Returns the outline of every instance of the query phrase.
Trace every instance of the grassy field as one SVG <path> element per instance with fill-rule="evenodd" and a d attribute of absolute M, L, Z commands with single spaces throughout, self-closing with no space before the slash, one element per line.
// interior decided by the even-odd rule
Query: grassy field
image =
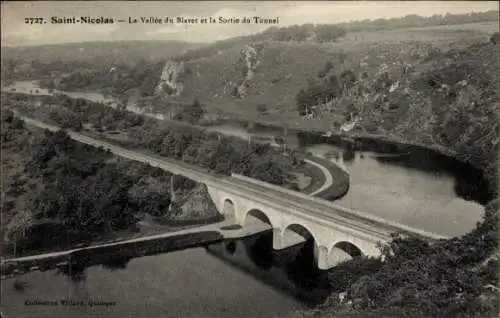
<path fill-rule="evenodd" d="M 366 71 L 373 74 L 382 63 L 390 64 L 395 59 L 412 62 L 411 54 L 419 54 L 424 60 L 430 52 L 464 48 L 473 44 L 486 42 L 493 33 L 498 30 L 498 24 L 494 22 L 446 26 L 402 29 L 383 31 L 366 31 L 349 33 L 336 43 L 322 44 L 315 43 L 265 42 L 257 58 L 260 63 L 253 78 L 248 97 L 242 100 L 231 97 L 231 84 L 237 83 L 242 79 L 241 68 L 240 51 L 247 43 L 237 43 L 232 47 L 215 55 L 187 62 L 186 66 L 193 70 L 193 76 L 186 85 L 185 96 L 195 97 L 201 101 L 209 112 L 222 112 L 233 116 L 257 121 L 269 120 L 291 124 L 300 119 L 296 110 L 295 95 L 317 77 L 317 73 L 322 69 L 327 61 L 333 62 L 337 71 L 351 69 L 357 74 Z M 266 115 L 256 109 L 263 104 L 267 109 Z M 343 62 L 339 61 L 339 54 L 345 54 L 346 58 Z M 359 66 L 363 58 L 368 65 Z"/>
<path fill-rule="evenodd" d="M 339 40 L 339 44 L 351 43 L 360 41 L 365 42 L 396 42 L 412 40 L 417 41 L 434 42 L 442 40 L 453 40 L 467 38 L 477 36 L 481 37 L 490 35 L 498 29 L 498 22 L 488 21 L 488 22 L 464 24 L 436 26 L 432 26 L 417 28 L 409 28 L 393 30 L 367 31 L 349 32 L 346 36 Z"/>

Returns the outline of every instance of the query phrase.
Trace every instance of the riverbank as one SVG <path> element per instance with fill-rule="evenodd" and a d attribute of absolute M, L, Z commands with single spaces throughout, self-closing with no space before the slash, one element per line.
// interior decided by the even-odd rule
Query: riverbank
<path fill-rule="evenodd" d="M 350 184 L 349 173 L 338 166 L 331 161 L 310 155 L 300 153 L 299 158 L 308 161 L 311 166 L 316 164 L 318 169 L 310 169 L 308 172 L 314 180 L 321 180 L 321 187 L 314 189 L 312 185 L 302 191 L 319 198 L 327 200 L 335 200 L 341 198 L 348 192 Z"/>
<path fill-rule="evenodd" d="M 316 144 L 328 144 L 342 148 L 347 152 L 366 151 L 380 154 L 397 155 L 408 153 L 412 157 L 417 157 L 413 166 L 418 169 L 420 165 L 428 165 L 426 161 L 433 162 L 437 161 L 441 162 L 441 166 L 449 166 L 448 170 L 458 173 L 462 179 L 468 179 L 468 185 L 461 181 L 461 188 L 469 188 L 460 190 L 465 198 L 469 198 L 484 205 L 494 198 L 499 190 L 498 177 L 498 168 L 493 165 L 486 167 L 479 162 L 471 161 L 468 155 L 459 153 L 448 148 L 434 144 L 425 144 L 377 134 L 369 134 L 357 132 L 347 133 L 332 133 L 315 126 L 310 131 L 292 128 L 287 129 L 288 139 L 292 139 L 295 144 L 289 145 L 290 148 L 299 149 Z M 236 125 L 243 128 L 251 126 L 250 131 L 256 131 L 267 132 L 275 137 L 283 137 L 283 127 L 269 124 L 258 124 L 241 120 L 236 122 Z M 382 159 L 382 155 L 378 155 L 381 161 L 391 162 L 391 158 Z M 472 190 L 474 194 L 466 194 Z M 398 164 L 396 159 L 393 164 Z M 470 180 L 474 180 L 471 184 Z"/>
<path fill-rule="evenodd" d="M 353 142 L 378 144 L 379 148 L 371 150 L 378 151 L 384 151 L 384 149 L 392 148 L 392 151 L 414 148 L 429 150 L 444 156 L 452 157 L 457 160 L 473 165 L 475 162 L 469 162 L 464 154 L 461 154 L 451 149 L 435 143 L 426 143 L 403 139 L 401 136 L 395 136 L 356 131 L 348 132 L 332 132 L 329 126 L 313 120 L 295 120 L 292 122 L 285 122 L 272 120 L 268 120 L 261 118 L 258 122 L 250 121 L 240 117 L 229 120 L 216 120 L 209 124 L 207 127 L 231 124 L 244 128 L 252 127 L 251 130 L 274 131 L 278 136 L 282 136 L 283 127 L 286 126 L 288 135 L 298 135 L 302 143 L 307 144 L 305 140 L 312 137 L 315 138 L 321 137 L 324 141 L 328 139 L 338 141 L 342 140 Z"/>
<path fill-rule="evenodd" d="M 127 262 L 134 258 L 159 254 L 215 243 L 223 240 L 223 236 L 217 231 L 202 231 L 204 232 L 173 235 L 168 237 L 120 244 L 119 249 L 112 245 L 95 246 L 81 249 L 60 255 L 55 255 L 49 258 L 45 258 L 41 260 L 33 258 L 17 262 L 13 261 L 6 263 L 1 263 L 2 278 L 12 277 L 14 275 L 19 275 L 33 270 L 44 271 L 60 268 L 65 269 L 72 271 L 73 275 L 78 275 L 91 266 L 100 265 L 111 268 L 124 268 Z"/>

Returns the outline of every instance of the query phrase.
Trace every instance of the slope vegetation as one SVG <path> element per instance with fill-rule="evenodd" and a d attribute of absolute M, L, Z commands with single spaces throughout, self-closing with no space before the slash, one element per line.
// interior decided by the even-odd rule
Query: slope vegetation
<path fill-rule="evenodd" d="M 208 195 L 205 187 L 193 181 L 144 164 L 114 157 L 106 151 L 81 144 L 71 139 L 63 132 L 52 133 L 25 126 L 23 121 L 12 116 L 11 111 L 3 111 L 2 116 L 2 171 L 7 171 L 2 177 L 2 239 L 10 243 L 2 247 L 5 253 L 18 253 L 67 247 L 81 243 L 98 242 L 102 238 L 113 239 L 137 234 L 136 222 L 147 214 L 163 220 L 168 224 L 205 223 L 218 221 L 221 217 Z"/>

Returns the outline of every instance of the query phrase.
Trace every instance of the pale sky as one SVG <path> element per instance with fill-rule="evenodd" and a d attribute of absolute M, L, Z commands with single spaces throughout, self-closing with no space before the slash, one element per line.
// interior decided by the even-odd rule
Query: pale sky
<path fill-rule="evenodd" d="M 279 17 L 280 26 L 309 23 L 337 23 L 355 20 L 399 17 L 411 14 L 427 16 L 450 13 L 455 14 L 493 10 L 498 10 L 499 6 L 496 1 L 437 1 L 433 2 L 419 1 L 378 1 L 312 2 L 288 1 L 270 2 L 238 1 L 188 2 L 174 1 L 155 2 L 141 1 L 130 2 L 124 1 L 61 1 L 19 2 L 1 1 L 1 37 L 2 45 L 16 46 L 89 41 L 130 40 L 177 40 L 193 42 L 210 42 L 236 36 L 253 34 L 266 29 L 270 25 L 246 24 L 199 24 L 191 25 L 169 24 L 157 25 L 118 23 L 112 24 L 91 25 L 51 24 L 49 19 L 54 16 L 61 17 L 100 16 L 128 20 L 128 16 L 141 17 L 175 17 L 179 16 L 192 17 L 239 17 L 246 16 Z M 47 24 L 25 24 L 25 17 L 42 17 L 47 20 Z"/>

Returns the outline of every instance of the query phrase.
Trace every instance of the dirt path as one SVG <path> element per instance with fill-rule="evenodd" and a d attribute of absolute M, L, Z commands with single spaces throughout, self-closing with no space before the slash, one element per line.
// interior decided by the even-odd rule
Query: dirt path
<path fill-rule="evenodd" d="M 323 185 L 318 189 L 309 194 L 309 195 L 313 196 L 327 189 L 331 186 L 333 185 L 333 177 L 329 170 L 324 167 L 324 166 L 317 163 L 308 159 L 304 159 L 305 162 L 309 164 L 313 165 L 320 169 L 323 173 L 325 177 L 325 181 Z"/>

